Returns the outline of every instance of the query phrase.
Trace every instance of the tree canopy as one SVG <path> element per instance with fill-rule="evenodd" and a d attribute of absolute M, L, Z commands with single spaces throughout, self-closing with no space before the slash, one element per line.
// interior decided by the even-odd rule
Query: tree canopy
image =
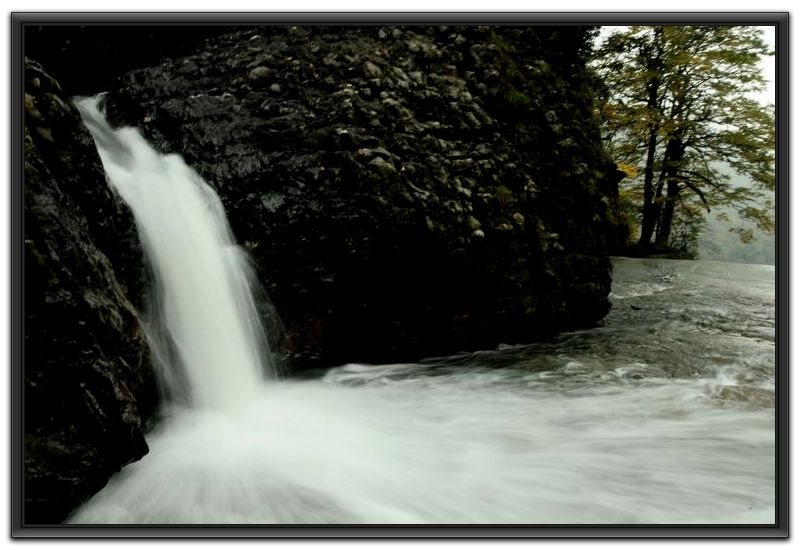
<path fill-rule="evenodd" d="M 592 65 L 597 74 L 600 99 L 598 110 L 609 152 L 628 176 L 621 192 L 635 221 L 640 225 L 639 247 L 686 247 L 696 240 L 703 217 L 715 207 L 733 207 L 743 219 L 752 221 L 761 231 L 774 232 L 773 201 L 775 182 L 775 142 L 774 105 L 761 105 L 751 95 L 766 88 L 759 64 L 760 58 L 771 54 L 758 27 L 732 26 L 631 26 L 612 33 L 594 50 Z M 750 185 L 735 185 L 731 173 L 745 176 Z"/>

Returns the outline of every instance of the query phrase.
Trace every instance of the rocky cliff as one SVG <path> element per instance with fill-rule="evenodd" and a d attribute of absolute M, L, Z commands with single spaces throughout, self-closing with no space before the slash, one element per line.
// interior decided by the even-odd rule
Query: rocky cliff
<path fill-rule="evenodd" d="M 116 123 L 135 125 L 162 151 L 180 153 L 220 194 L 239 242 L 248 248 L 286 329 L 286 354 L 294 370 L 352 361 L 391 362 L 545 338 L 556 332 L 596 324 L 607 312 L 612 269 L 605 254 L 618 233 L 615 192 L 618 173 L 603 153 L 590 108 L 577 28 L 399 27 L 262 27 L 211 37 L 191 55 L 167 59 L 109 82 L 108 114 Z M 131 215 L 107 187 L 91 141 L 57 83 L 34 62 L 26 64 L 25 127 L 25 522 L 57 522 L 104 483 L 112 472 L 147 452 L 141 425 L 156 403 L 152 369 L 138 320 L 144 289 L 141 253 Z"/>
<path fill-rule="evenodd" d="M 541 338 L 561 330 L 592 325 L 607 313 L 611 268 L 605 254 L 615 230 L 615 190 L 618 174 L 601 149 L 586 90 L 578 28 L 387 28 L 266 27 L 209 39 L 199 53 L 126 74 L 112 91 L 108 110 L 117 123 L 137 125 L 162 151 L 180 153 L 222 195 L 236 236 L 255 256 L 263 280 L 287 328 L 288 345 L 294 367 L 321 366 L 350 361 L 396 361 Z"/>
<path fill-rule="evenodd" d="M 36 62 L 25 62 L 24 271 L 25 342 L 24 411 L 25 523 L 60 523 L 76 505 L 103 487 L 111 473 L 148 452 L 143 435 L 143 417 L 153 409 L 156 397 L 148 351 L 135 311 L 126 295 L 139 291 L 122 286 L 118 274 L 138 282 L 141 259 L 131 233 L 132 221 L 123 204 L 112 198 L 90 136 L 83 130 L 77 113 L 67 104 L 58 84 Z"/>

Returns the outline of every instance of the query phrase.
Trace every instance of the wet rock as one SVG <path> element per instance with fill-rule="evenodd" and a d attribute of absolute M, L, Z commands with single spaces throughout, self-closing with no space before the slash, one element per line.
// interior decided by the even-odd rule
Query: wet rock
<path fill-rule="evenodd" d="M 375 64 L 369 61 L 365 61 L 364 66 L 365 71 L 371 78 L 379 78 L 383 76 L 383 71 Z"/>
<path fill-rule="evenodd" d="M 381 157 L 374 157 L 368 164 L 374 167 L 381 172 L 386 176 L 396 174 L 396 170 L 393 164 L 392 164 Z"/>
<path fill-rule="evenodd" d="M 110 476 L 124 465 L 143 456 L 148 451 L 143 435 L 143 421 L 155 405 L 156 395 L 149 351 L 128 293 L 141 290 L 141 256 L 129 213 L 108 188 L 94 145 L 53 79 L 35 61 L 25 60 L 26 114 L 25 136 L 25 340 L 24 395 L 25 440 L 24 523 L 59 523 L 77 506 L 104 486 Z"/>
<path fill-rule="evenodd" d="M 251 70 L 248 76 L 252 80 L 257 80 L 269 78 L 272 75 L 273 71 L 267 67 L 263 66 L 257 66 Z"/>
<path fill-rule="evenodd" d="M 210 39 L 193 56 L 132 71 L 110 85 L 109 112 L 115 122 L 136 125 L 162 151 L 179 153 L 219 192 L 239 242 L 261 243 L 252 249 L 258 270 L 288 331 L 287 340 L 295 369 L 354 361 L 390 362 L 543 337 L 556 331 L 593 325 L 608 312 L 611 268 L 607 255 L 617 230 L 615 168 L 603 151 L 586 91 L 584 66 L 577 53 L 576 28 L 449 27 L 446 33 L 428 27 L 317 27 L 295 30 L 277 26 L 235 32 Z M 248 75 L 261 64 L 275 69 L 269 78 L 278 91 L 257 88 Z M 221 89 L 232 96 L 226 101 L 191 101 L 192 94 L 219 95 Z M 145 125 L 143 115 L 157 114 Z"/>

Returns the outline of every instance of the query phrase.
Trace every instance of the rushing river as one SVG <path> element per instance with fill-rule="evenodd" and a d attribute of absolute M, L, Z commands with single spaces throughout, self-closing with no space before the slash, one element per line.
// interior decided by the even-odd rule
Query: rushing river
<path fill-rule="evenodd" d="M 175 409 L 150 437 L 151 454 L 127 468 L 71 520 L 77 523 L 331 523 L 772 523 L 774 519 L 774 269 L 770 266 L 697 262 L 618 259 L 615 263 L 614 308 L 601 328 L 565 334 L 551 343 L 517 346 L 404 365 L 347 365 L 327 371 L 318 379 L 273 382 L 262 387 L 260 398 L 238 412 L 222 413 Z"/>
<path fill-rule="evenodd" d="M 176 157 L 159 157 L 135 132 L 110 130 L 92 102 L 80 106 L 113 184 L 133 209 L 151 261 L 156 267 L 164 317 L 162 330 L 172 336 L 171 357 L 190 400 L 171 400 L 148 437 L 149 454 L 119 472 L 101 492 L 71 515 L 70 523 L 319 524 L 323 523 L 554 524 L 774 523 L 775 516 L 775 336 L 774 267 L 768 266 L 685 261 L 616 259 L 611 309 L 602 327 L 564 334 L 551 341 L 425 360 L 416 364 L 376 365 L 351 364 L 293 379 L 272 379 L 258 358 L 262 343 L 245 275 L 215 194 Z M 204 238 L 190 243 L 172 232 L 186 226 Z M 175 270 L 200 276 L 176 279 Z M 227 352 L 214 347 L 215 340 L 225 342 Z"/>

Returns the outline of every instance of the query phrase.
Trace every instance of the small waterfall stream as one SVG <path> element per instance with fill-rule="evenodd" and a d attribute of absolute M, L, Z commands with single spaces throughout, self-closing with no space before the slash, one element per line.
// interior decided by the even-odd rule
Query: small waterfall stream
<path fill-rule="evenodd" d="M 148 259 L 155 275 L 156 308 L 150 341 L 156 356 L 166 363 L 163 375 L 168 392 L 199 407 L 230 407 L 252 398 L 263 378 L 272 374 L 269 348 L 256 309 L 247 259 L 234 242 L 221 201 L 214 191 L 177 156 L 158 154 L 134 128 L 116 130 L 110 127 L 99 109 L 101 97 L 79 99 L 76 104 L 86 125 L 94 138 L 110 184 L 131 208 Z M 169 338 L 160 337 L 163 330 Z"/>

